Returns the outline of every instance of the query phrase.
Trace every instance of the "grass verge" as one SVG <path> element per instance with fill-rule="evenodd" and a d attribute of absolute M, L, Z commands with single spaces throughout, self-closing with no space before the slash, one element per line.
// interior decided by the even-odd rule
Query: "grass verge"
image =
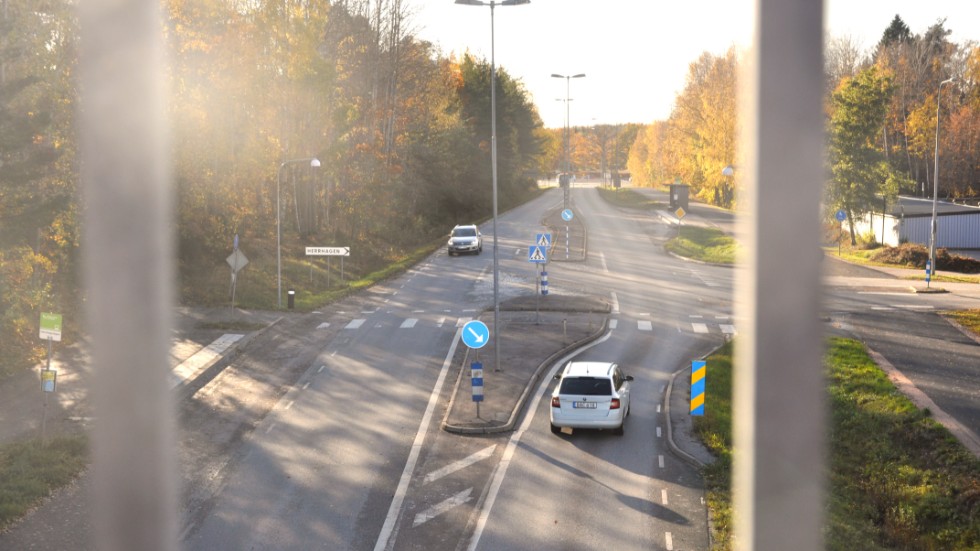
<path fill-rule="evenodd" d="M 944 316 L 950 318 L 965 328 L 971 331 L 976 335 L 980 335 L 980 309 L 974 309 L 970 310 L 948 311 L 940 312 Z"/>
<path fill-rule="evenodd" d="M 980 462 L 924 411 L 918 409 L 896 389 L 868 355 L 860 341 L 837 338 L 829 340 L 825 363 L 828 369 L 829 420 L 828 497 L 824 547 L 831 550 L 928 549 L 963 550 L 980 548 Z M 727 345 L 708 359 L 706 403 L 713 404 L 695 423 L 696 432 L 719 460 L 704 470 L 716 549 L 731 549 L 732 528 L 731 487 L 731 345 Z"/>
<path fill-rule="evenodd" d="M 0 532 L 38 504 L 54 490 L 69 483 L 77 477 L 85 467 L 88 461 L 87 441 L 81 436 L 54 438 L 43 444 L 36 440 L 6 444 L 0 447 Z"/>
<path fill-rule="evenodd" d="M 698 226 L 680 226 L 677 236 L 668 241 L 665 246 L 668 251 L 679 256 L 705 262 L 720 264 L 735 264 L 738 244 L 732 237 L 726 235 L 718 229 Z"/>
<path fill-rule="evenodd" d="M 645 210 L 659 208 L 666 208 L 666 203 L 651 199 L 631 189 L 624 188 L 614 189 L 612 188 L 596 188 L 603 199 L 609 203 L 617 207 Z"/>
<path fill-rule="evenodd" d="M 864 249 L 840 248 L 836 246 L 827 246 L 823 248 L 827 256 L 832 256 L 858 265 L 898 268 L 913 268 L 906 264 L 889 263 L 873 260 L 874 255 L 879 251 L 875 249 Z M 943 272 L 932 276 L 931 281 L 953 283 L 969 283 L 980 284 L 980 276 L 964 274 L 960 275 L 949 272 Z M 925 281 L 924 268 L 918 274 L 901 278 L 910 281 Z"/>

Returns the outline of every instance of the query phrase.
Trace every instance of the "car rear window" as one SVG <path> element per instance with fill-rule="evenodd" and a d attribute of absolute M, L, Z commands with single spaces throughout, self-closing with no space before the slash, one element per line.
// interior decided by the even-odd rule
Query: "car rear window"
<path fill-rule="evenodd" d="M 610 380 L 606 378 L 584 377 L 567 377 L 562 379 L 560 387 L 560 394 L 599 395 L 611 395 L 611 385 Z"/>

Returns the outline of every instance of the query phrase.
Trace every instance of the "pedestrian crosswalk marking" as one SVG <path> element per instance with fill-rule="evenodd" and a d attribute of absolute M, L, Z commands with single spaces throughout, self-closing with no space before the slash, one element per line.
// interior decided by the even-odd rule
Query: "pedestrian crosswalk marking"
<path fill-rule="evenodd" d="M 734 325 L 727 324 L 723 324 L 721 325 L 720 326 L 721 330 L 723 333 L 732 335 L 736 333 L 736 331 Z"/>
<path fill-rule="evenodd" d="M 706 324 L 702 323 L 691 323 L 694 332 L 697 333 L 709 333 L 708 328 Z"/>
<path fill-rule="evenodd" d="M 361 327 L 366 321 L 366 319 L 352 319 L 345 327 L 345 329 L 357 329 Z"/>
<path fill-rule="evenodd" d="M 400 326 L 400 328 L 413 328 L 416 324 L 418 320 L 419 319 L 413 318 L 409 318 L 404 320 Z"/>
<path fill-rule="evenodd" d="M 652 322 L 647 320 L 640 320 L 637 322 L 638 330 L 645 331 L 652 331 Z"/>

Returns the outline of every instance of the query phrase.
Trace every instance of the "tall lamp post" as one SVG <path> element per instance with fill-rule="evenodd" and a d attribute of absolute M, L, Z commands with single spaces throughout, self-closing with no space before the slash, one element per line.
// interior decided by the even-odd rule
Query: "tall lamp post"
<path fill-rule="evenodd" d="M 570 173 L 570 104 L 569 106 L 570 99 L 569 95 L 570 87 L 570 79 L 575 78 L 581 78 L 587 76 L 584 74 L 578 74 L 569 76 L 558 74 L 551 74 L 551 77 L 556 78 L 562 78 L 566 79 L 566 96 L 565 100 L 566 108 L 566 117 L 565 140 L 566 157 L 565 170 L 566 174 Z"/>
<path fill-rule="evenodd" d="M 950 78 L 940 82 L 937 92 L 936 138 L 933 195 L 931 225 L 929 258 L 931 274 L 936 272 L 936 251 L 937 229 L 937 209 L 939 174 L 939 144 L 940 122 L 941 93 L 943 85 L 951 83 L 954 79 Z M 930 282 L 927 280 L 927 288 Z"/>
<path fill-rule="evenodd" d="M 494 330 L 496 334 L 493 339 L 494 343 L 494 371 L 500 371 L 500 349 L 499 300 L 498 238 L 497 233 L 498 202 L 497 195 L 497 153 L 496 130 L 495 73 L 494 44 L 494 9 L 496 5 L 506 6 L 528 4 L 531 0 L 503 0 L 499 2 L 478 0 L 455 0 L 455 4 L 478 6 L 489 6 L 491 15 L 491 155 L 492 177 L 493 227 L 493 289 L 494 311 Z"/>
<path fill-rule="evenodd" d="M 321 166 L 320 162 L 316 157 L 307 158 L 288 160 L 281 163 L 277 172 L 276 203 L 277 257 L 277 308 L 282 309 L 282 289 L 281 266 L 281 221 L 280 192 L 283 170 L 287 165 L 299 163 L 308 162 L 311 168 L 317 168 Z"/>

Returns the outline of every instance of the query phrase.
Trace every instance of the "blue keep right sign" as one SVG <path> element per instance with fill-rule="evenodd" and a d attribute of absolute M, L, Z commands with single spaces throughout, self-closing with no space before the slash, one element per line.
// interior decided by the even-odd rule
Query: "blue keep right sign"
<path fill-rule="evenodd" d="M 572 220 L 574 215 L 571 209 L 564 209 L 561 214 L 563 220 L 567 222 Z"/>
<path fill-rule="evenodd" d="M 489 339 L 490 333 L 486 324 L 478 320 L 471 320 L 464 325 L 462 331 L 462 340 L 468 347 L 478 349 L 486 345 Z"/>
<path fill-rule="evenodd" d="M 846 218 L 846 213 L 843 209 L 839 209 L 841 210 L 838 210 L 835 216 L 836 218 L 839 222 L 843 222 Z"/>

